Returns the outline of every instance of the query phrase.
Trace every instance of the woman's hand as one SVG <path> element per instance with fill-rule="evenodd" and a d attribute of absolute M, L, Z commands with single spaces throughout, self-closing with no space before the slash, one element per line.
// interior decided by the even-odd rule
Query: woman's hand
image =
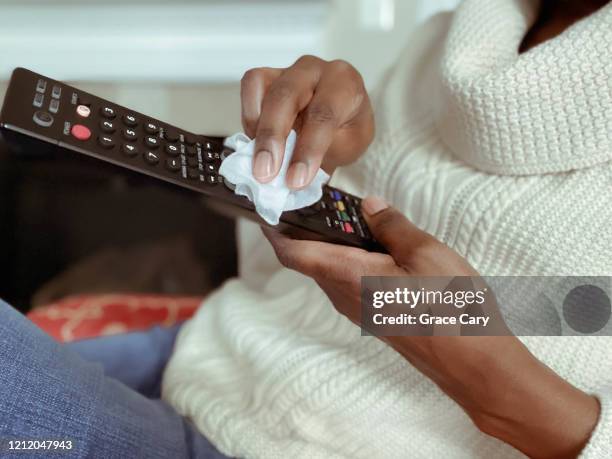
<path fill-rule="evenodd" d="M 461 406 L 482 431 L 510 444 L 531 457 L 552 458 L 574 458 L 585 445 L 597 421 L 599 409 L 597 400 L 569 384 L 536 359 L 515 336 L 448 336 L 418 337 L 410 336 L 382 338 Z M 363 250 L 319 242 L 292 240 L 268 228 L 264 230 L 282 264 L 313 278 L 325 292 L 339 312 L 359 325 L 361 317 L 361 276 L 468 276 L 476 279 L 478 274 L 465 259 L 430 235 L 418 229 L 400 213 L 375 197 L 363 200 L 362 209 L 372 234 L 388 250 L 389 255 L 367 252 Z"/>
<path fill-rule="evenodd" d="M 321 166 L 330 174 L 337 167 L 355 161 L 367 148 L 374 136 L 374 120 L 372 108 L 360 74 L 349 64 L 343 61 L 326 61 L 313 56 L 303 56 L 287 69 L 265 68 L 252 69 L 245 73 L 241 81 L 242 121 L 246 134 L 257 140 L 253 168 L 254 175 L 262 184 L 271 181 L 278 173 L 282 163 L 287 136 L 292 128 L 296 128 L 299 134 L 292 161 L 287 173 L 287 185 L 294 190 L 308 186 Z"/>

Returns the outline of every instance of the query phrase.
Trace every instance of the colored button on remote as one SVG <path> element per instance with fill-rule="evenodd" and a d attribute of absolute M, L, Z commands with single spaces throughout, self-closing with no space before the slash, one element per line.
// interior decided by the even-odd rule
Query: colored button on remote
<path fill-rule="evenodd" d="M 90 129 L 85 126 L 78 124 L 76 124 L 72 126 L 71 131 L 71 135 L 78 140 L 83 141 L 87 141 L 91 137 L 91 133 Z"/>

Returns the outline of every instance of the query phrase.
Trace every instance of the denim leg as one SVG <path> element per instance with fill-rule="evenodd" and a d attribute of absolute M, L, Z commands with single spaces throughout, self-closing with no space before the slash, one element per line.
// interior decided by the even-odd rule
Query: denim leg
<path fill-rule="evenodd" d="M 79 340 L 65 345 L 77 353 L 85 360 L 102 364 L 106 376 L 114 378 L 140 393 L 150 398 L 160 398 L 163 371 L 172 352 L 177 335 L 182 325 L 177 325 L 170 327 L 154 327 L 148 330 L 103 337 Z"/>
<path fill-rule="evenodd" d="M 70 349 L 57 343 L 10 306 L 0 301 L 0 448 L 0 457 L 8 457 L 7 440 L 71 440 L 73 448 L 68 455 L 65 451 L 57 457 L 120 458 L 183 458 L 187 457 L 216 458 L 224 457 L 188 422 L 162 401 L 148 399 L 116 380 L 105 376 L 102 365 L 88 362 Z M 53 457 L 48 451 L 15 453 L 14 457 Z"/>

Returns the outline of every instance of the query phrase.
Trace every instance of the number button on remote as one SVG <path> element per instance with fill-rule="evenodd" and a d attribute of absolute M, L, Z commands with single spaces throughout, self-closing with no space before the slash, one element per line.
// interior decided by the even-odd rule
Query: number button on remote
<path fill-rule="evenodd" d="M 135 130 L 130 128 L 127 128 L 123 130 L 123 137 L 127 140 L 131 141 L 136 140 L 137 136 L 137 134 Z"/>
<path fill-rule="evenodd" d="M 113 119 L 116 117 L 116 113 L 114 109 L 110 107 L 106 106 L 100 109 L 100 112 L 102 116 L 108 119 Z"/>
<path fill-rule="evenodd" d="M 179 159 L 175 158 L 168 158 L 166 161 L 166 165 L 167 169 L 173 172 L 177 171 L 181 168 L 181 164 Z"/>
<path fill-rule="evenodd" d="M 159 127 L 157 124 L 150 122 L 145 125 L 145 131 L 149 134 L 157 134 L 159 131 Z"/>
<path fill-rule="evenodd" d="M 152 165 L 154 165 L 158 164 L 160 160 L 159 156 L 155 152 L 149 151 L 148 151 L 144 154 L 144 158 L 146 162 Z"/>
<path fill-rule="evenodd" d="M 176 145 L 172 144 L 168 144 L 165 148 L 166 153 L 171 156 L 178 156 L 180 153 L 180 148 Z"/>
<path fill-rule="evenodd" d="M 136 146 L 132 144 L 127 144 L 127 143 L 122 145 L 122 152 L 127 156 L 132 157 L 136 156 L 138 154 L 138 150 Z"/>
<path fill-rule="evenodd" d="M 99 145 L 106 149 L 112 149 L 115 145 L 115 143 L 112 137 L 104 135 L 98 137 L 98 141 Z"/>
<path fill-rule="evenodd" d="M 112 137 L 105 135 L 100 135 L 102 136 L 98 137 L 98 142 L 103 149 L 109 150 L 115 146 L 115 142 Z"/>
<path fill-rule="evenodd" d="M 145 143 L 148 147 L 153 148 L 155 149 L 159 147 L 160 141 L 157 137 L 149 136 L 148 135 L 145 139 Z"/>
<path fill-rule="evenodd" d="M 128 114 L 123 116 L 123 121 L 126 125 L 131 127 L 135 127 L 138 125 L 138 121 L 136 117 L 135 116 L 131 114 Z"/>
<path fill-rule="evenodd" d="M 100 129 L 106 133 L 114 133 L 116 130 L 115 124 L 111 121 L 105 120 L 100 122 Z"/>

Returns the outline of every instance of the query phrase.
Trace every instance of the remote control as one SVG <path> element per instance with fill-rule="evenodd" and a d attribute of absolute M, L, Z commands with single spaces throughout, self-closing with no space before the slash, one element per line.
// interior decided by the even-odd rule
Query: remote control
<path fill-rule="evenodd" d="M 180 186 L 206 195 L 212 207 L 232 216 L 243 216 L 262 224 L 266 224 L 257 214 L 252 203 L 247 198 L 234 194 L 231 184 L 225 182 L 218 172 L 222 160 L 233 152 L 223 146 L 223 138 L 194 134 L 90 94 L 73 87 L 22 68 L 16 68 L 12 74 L 0 116 L 0 132 L 8 144 L 23 150 L 25 144 L 33 143 L 38 146 L 53 146 L 106 161 Z M 322 200 L 307 208 L 283 213 L 277 229 L 295 238 L 324 241 L 358 247 L 373 251 L 383 251 L 372 237 L 361 214 L 359 198 L 332 187 L 324 186 Z"/>

